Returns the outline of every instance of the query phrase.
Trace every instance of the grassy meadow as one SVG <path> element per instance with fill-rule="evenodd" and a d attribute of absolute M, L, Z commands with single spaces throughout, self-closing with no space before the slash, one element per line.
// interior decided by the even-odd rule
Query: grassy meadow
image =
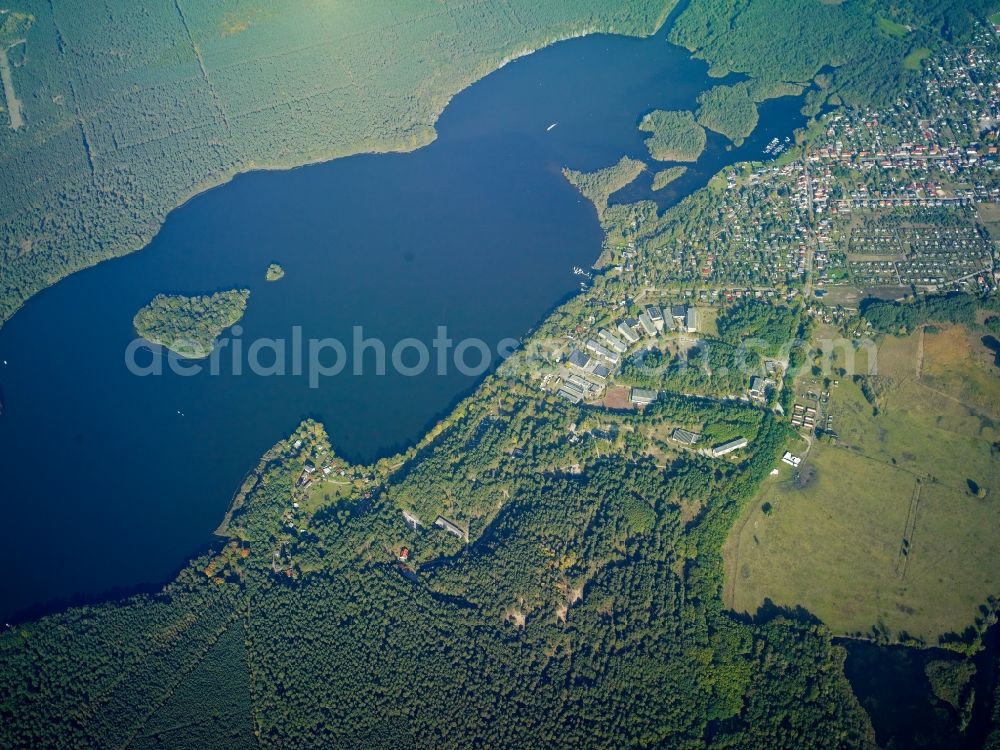
<path fill-rule="evenodd" d="M 756 502 L 750 504 L 726 543 L 727 605 L 738 611 L 754 612 L 767 600 L 783 607 L 803 607 L 840 634 L 874 634 L 935 644 L 974 625 L 983 604 L 1000 590 L 1000 562 L 993 552 L 1000 535 L 1000 459 L 992 445 L 1000 439 L 996 370 L 988 371 L 973 336 L 965 330 L 941 330 L 937 333 L 885 339 L 879 351 L 880 395 L 877 415 L 857 384 L 845 378 L 831 392 L 829 408 L 839 440 L 829 442 L 814 440 L 799 472 L 785 466 L 766 482 Z"/>

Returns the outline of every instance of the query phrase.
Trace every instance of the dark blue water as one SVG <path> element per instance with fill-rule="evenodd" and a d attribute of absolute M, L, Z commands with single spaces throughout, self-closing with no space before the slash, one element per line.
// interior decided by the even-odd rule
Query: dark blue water
<path fill-rule="evenodd" d="M 602 235 L 593 210 L 561 177 L 562 166 L 588 170 L 610 165 L 624 155 L 647 158 L 638 122 L 651 108 L 694 109 L 698 93 L 714 85 L 704 66 L 660 36 L 645 40 L 600 35 L 562 43 L 511 64 L 459 95 L 441 116 L 438 141 L 412 154 L 366 155 L 285 172 L 251 173 L 200 196 L 171 214 L 156 239 L 143 252 L 77 274 L 32 299 L 0 332 L 0 381 L 6 409 L 0 420 L 0 568 L 0 617 L 10 617 L 32 606 L 168 578 L 194 550 L 208 541 L 242 478 L 263 452 L 307 416 L 323 420 L 338 452 L 355 461 L 369 461 L 409 445 L 478 379 L 457 374 L 338 376 L 311 390 L 306 376 L 267 377 L 222 375 L 135 377 L 124 367 L 133 314 L 159 292 L 194 294 L 243 286 L 252 290 L 241 339 L 290 336 L 295 325 L 308 337 L 335 337 L 350 343 L 353 325 L 391 345 L 408 336 L 430 341 L 441 324 L 452 339 L 475 336 L 494 346 L 503 338 L 521 336 L 579 284 L 572 266 L 588 266 L 601 252 Z M 760 157 L 760 146 L 804 123 L 795 100 L 778 100 L 763 106 L 760 126 L 742 149 L 729 151 L 714 136 L 701 162 L 656 199 L 666 206 L 699 187 L 726 162 Z M 266 284 L 263 272 L 272 260 L 284 265 L 286 278 Z"/>

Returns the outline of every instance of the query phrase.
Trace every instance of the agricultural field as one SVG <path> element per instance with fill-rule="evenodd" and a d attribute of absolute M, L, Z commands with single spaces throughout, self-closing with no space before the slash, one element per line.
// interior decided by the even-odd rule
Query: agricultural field
<path fill-rule="evenodd" d="M 1000 409 L 968 383 L 972 374 L 995 395 L 997 371 L 986 369 L 973 333 L 940 328 L 938 333 L 915 333 L 904 339 L 886 338 L 880 347 L 874 405 L 851 378 L 843 379 L 830 392 L 829 407 L 839 439 L 832 441 L 810 437 L 798 470 L 785 466 L 766 482 L 756 502 L 750 504 L 726 543 L 728 605 L 738 611 L 754 612 L 768 600 L 781 607 L 801 607 L 827 624 L 835 633 L 918 640 L 930 644 L 957 640 L 975 625 L 987 600 L 1000 592 L 1000 563 L 992 552 L 1000 538 L 1000 459 L 994 446 L 1000 438 Z"/>

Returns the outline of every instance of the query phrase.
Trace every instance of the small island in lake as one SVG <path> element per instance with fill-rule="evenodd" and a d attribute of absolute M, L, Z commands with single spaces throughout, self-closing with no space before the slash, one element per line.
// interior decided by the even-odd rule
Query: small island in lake
<path fill-rule="evenodd" d="M 285 272 L 282 266 L 277 263 L 272 263 L 268 266 L 265 279 L 270 282 L 278 281 L 284 277 Z"/>
<path fill-rule="evenodd" d="M 655 173 L 652 182 L 652 190 L 657 191 L 663 189 L 669 184 L 683 175 L 687 171 L 687 167 L 681 166 L 674 166 Z"/>
<path fill-rule="evenodd" d="M 704 129 L 696 122 L 693 113 L 686 111 L 669 111 L 657 110 L 645 115 L 639 126 L 640 131 L 652 133 L 646 140 L 646 145 L 652 158 L 659 161 L 671 161 L 696 162 L 706 146 L 707 136 Z"/>
<path fill-rule="evenodd" d="M 238 322 L 244 314 L 249 296 L 249 290 L 229 290 L 209 295 L 193 296 L 159 294 L 136 314 L 133 320 L 136 332 L 150 342 L 164 346 L 188 359 L 201 359 L 209 356 L 214 348 L 216 338 L 227 328 Z"/>

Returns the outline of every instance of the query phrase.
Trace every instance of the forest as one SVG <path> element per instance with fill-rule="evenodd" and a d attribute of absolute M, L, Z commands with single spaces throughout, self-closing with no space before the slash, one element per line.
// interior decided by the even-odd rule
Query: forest
<path fill-rule="evenodd" d="M 756 127 L 758 120 L 758 112 L 746 85 L 739 84 L 734 86 L 717 86 L 707 91 L 699 97 L 698 123 L 709 129 L 726 136 L 737 146 L 741 145 L 746 137 L 750 135 Z"/>
<path fill-rule="evenodd" d="M 707 140 L 705 132 L 696 122 L 692 113 L 683 111 L 670 111 L 656 110 L 646 115 L 641 121 L 639 127 L 641 131 L 651 133 L 645 142 L 653 160 L 664 161 L 696 162 L 704 149 Z"/>
<path fill-rule="evenodd" d="M 749 378 L 760 370 L 762 362 L 759 352 L 751 348 L 747 348 L 716 340 L 703 340 L 694 348 L 684 354 L 669 356 L 658 350 L 644 352 L 627 362 L 622 370 L 620 381 L 639 387 L 661 389 L 686 394 L 696 394 L 720 397 L 735 395 L 745 391 Z"/>
<path fill-rule="evenodd" d="M 654 191 L 661 190 L 669 185 L 670 183 L 679 178 L 687 171 L 686 167 L 677 166 L 658 171 L 653 175 L 652 188 Z"/>
<path fill-rule="evenodd" d="M 973 325 L 976 320 L 976 312 L 981 303 L 975 296 L 964 293 L 952 293 L 941 295 L 931 295 L 908 302 L 884 301 L 875 299 L 863 300 L 860 311 L 863 318 L 869 322 L 876 331 L 896 335 L 904 335 L 927 322 L 954 323 Z"/>
<path fill-rule="evenodd" d="M 163 346 L 188 359 L 201 359 L 209 356 L 213 350 L 216 338 L 227 328 L 238 322 L 243 317 L 250 294 L 248 290 L 230 290 L 202 296 L 158 295 L 138 312 L 133 321 L 136 332 L 148 341 Z"/>
<path fill-rule="evenodd" d="M 809 93 L 809 106 L 815 113 L 824 102 L 866 106 L 892 102 L 900 88 L 915 79 L 916 73 L 903 67 L 903 59 L 914 49 L 936 46 L 943 37 L 955 41 L 971 33 L 974 18 L 983 18 L 993 4 L 988 0 L 961 2 L 954 0 L 922 0 L 898 4 L 886 1 L 826 3 L 809 0 L 704 0 L 690 3 L 680 15 L 670 32 L 670 39 L 707 61 L 718 76 L 734 71 L 748 74 L 762 87 L 788 83 L 807 84 L 813 80 L 822 85 Z M 878 24 L 879 17 L 913 28 L 906 36 L 887 33 Z"/>
<path fill-rule="evenodd" d="M 734 344 L 751 340 L 760 345 L 763 353 L 773 356 L 792 343 L 798 334 L 802 321 L 801 307 L 788 305 L 773 305 L 757 300 L 748 300 L 727 308 L 717 321 L 717 327 L 720 337 Z"/>
<path fill-rule="evenodd" d="M 592 172 L 584 172 L 563 168 L 563 174 L 570 183 L 579 190 L 581 194 L 593 203 L 597 211 L 598 217 L 602 217 L 607 209 L 610 196 L 636 179 L 646 168 L 643 162 L 624 156 L 617 164 Z"/>
<path fill-rule="evenodd" d="M 161 594 L 72 610 L 0 634 L 0 744 L 7 746 L 225 747 L 242 742 L 270 747 L 507 746 L 579 747 L 663 744 L 693 748 L 874 747 L 872 730 L 842 675 L 844 653 L 821 627 L 779 615 L 756 622 L 736 620 L 721 609 L 721 543 L 735 516 L 773 465 L 786 440 L 786 428 L 755 408 L 670 396 L 636 419 L 682 423 L 729 418 L 753 439 L 753 450 L 738 463 L 716 463 L 695 454 L 679 455 L 664 472 L 648 460 L 607 449 L 609 438 L 585 413 L 512 381 L 493 376 L 400 466 L 356 467 L 360 488 L 349 497 L 308 511 L 296 506 L 303 467 L 336 460 L 320 425 L 308 422 L 269 452 L 246 482 L 223 529 L 226 538 L 214 552 L 197 559 Z M 439 512 L 471 529 L 468 544 L 428 523 Z M 567 441 L 569 421 L 587 430 L 582 441 Z M 702 508 L 691 521 L 681 522 L 680 503 Z M 406 523 L 401 510 L 420 520 L 416 528 Z M 412 552 L 404 565 L 398 559 L 404 546 Z"/>

